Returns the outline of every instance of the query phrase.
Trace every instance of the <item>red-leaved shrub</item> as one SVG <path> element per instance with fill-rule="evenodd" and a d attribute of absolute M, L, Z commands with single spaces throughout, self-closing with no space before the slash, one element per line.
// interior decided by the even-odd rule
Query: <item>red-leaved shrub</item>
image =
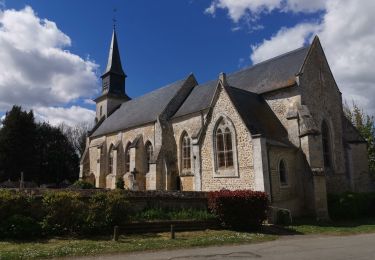
<path fill-rule="evenodd" d="M 225 227 L 246 230 L 258 228 L 266 218 L 269 204 L 268 198 L 265 192 L 246 190 L 238 190 L 234 191 L 224 190 L 219 191 L 209 192 L 208 197 L 208 204 L 209 208 L 219 219 Z"/>

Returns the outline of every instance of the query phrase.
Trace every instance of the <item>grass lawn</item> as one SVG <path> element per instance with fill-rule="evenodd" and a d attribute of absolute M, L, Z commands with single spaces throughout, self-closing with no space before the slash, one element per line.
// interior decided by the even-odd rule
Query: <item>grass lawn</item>
<path fill-rule="evenodd" d="M 100 237 L 89 239 L 63 238 L 59 238 L 30 242 L 0 241 L 0 260 L 7 259 L 26 259 L 47 258 L 67 256 L 76 256 L 131 252 L 136 251 L 167 249 L 194 247 L 200 247 L 216 245 L 250 243 L 263 242 L 277 239 L 280 236 L 258 233 L 252 233 L 223 230 L 208 230 L 204 231 L 184 232 L 176 232 L 176 239 L 171 241 L 169 233 L 135 235 L 121 236 L 118 242 L 111 241 L 111 237 Z M 308 219 L 300 220 L 291 226 L 287 227 L 283 230 L 288 232 L 280 232 L 280 235 L 290 234 L 303 235 L 315 234 L 330 235 L 348 235 L 366 233 L 375 233 L 375 219 L 368 219 L 344 222 L 326 223 L 318 223 Z M 265 233 L 268 233 L 265 228 Z"/>
<path fill-rule="evenodd" d="M 367 233 L 375 233 L 375 219 L 367 219 L 348 221 L 342 221 L 331 223 L 318 223 L 307 219 L 303 220 L 297 220 L 296 223 L 288 227 L 289 229 L 294 231 L 300 234 L 314 234 L 337 235 L 349 235 Z"/>
<path fill-rule="evenodd" d="M 111 241 L 109 237 L 105 237 L 93 239 L 51 239 L 43 241 L 33 242 L 14 242 L 10 241 L 6 242 L 0 241 L 0 259 L 25 259 L 46 258 L 67 256 L 95 255 L 100 254 L 119 253 L 144 250 L 170 249 L 177 248 L 230 244 L 250 243 L 268 241 L 277 239 L 277 236 L 273 235 L 219 230 L 221 231 L 208 230 L 206 231 L 184 232 L 176 232 L 176 239 L 171 240 L 168 233 L 121 236 L 118 242 Z"/>

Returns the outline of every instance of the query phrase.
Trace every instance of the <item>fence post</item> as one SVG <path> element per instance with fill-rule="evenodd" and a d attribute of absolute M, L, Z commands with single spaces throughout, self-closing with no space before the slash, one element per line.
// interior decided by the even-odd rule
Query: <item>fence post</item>
<path fill-rule="evenodd" d="M 171 224 L 170 233 L 171 231 L 171 239 L 175 239 L 175 231 L 174 226 L 175 225 Z"/>
<path fill-rule="evenodd" d="M 113 240 L 116 241 L 118 241 L 119 235 L 119 227 L 118 226 L 114 226 Z"/>

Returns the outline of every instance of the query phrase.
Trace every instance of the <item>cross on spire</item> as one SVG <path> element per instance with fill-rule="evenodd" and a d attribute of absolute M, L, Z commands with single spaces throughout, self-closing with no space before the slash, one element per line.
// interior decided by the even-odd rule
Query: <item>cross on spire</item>
<path fill-rule="evenodd" d="M 117 22 L 116 18 L 116 14 L 117 8 L 113 8 L 113 18 L 112 19 L 113 23 L 113 27 L 114 31 L 116 27 L 116 22 Z"/>

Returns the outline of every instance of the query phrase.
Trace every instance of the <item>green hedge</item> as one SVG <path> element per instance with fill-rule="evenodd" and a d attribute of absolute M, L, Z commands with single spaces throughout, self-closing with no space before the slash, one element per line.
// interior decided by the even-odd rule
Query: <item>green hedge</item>
<path fill-rule="evenodd" d="M 375 193 L 362 193 L 347 192 L 340 194 L 328 194 L 328 206 L 330 217 L 335 220 L 346 220 L 367 217 L 375 217 Z"/>
<path fill-rule="evenodd" d="M 114 226 L 123 224 L 128 218 L 130 208 L 126 199 L 125 195 L 117 191 L 104 192 L 99 192 L 88 198 L 83 198 L 79 193 L 70 191 L 61 191 L 49 192 L 40 197 L 20 193 L 16 193 L 5 190 L 0 190 L 0 238 L 30 239 L 31 238 L 49 235 L 75 235 L 98 234 L 109 232 Z"/>
<path fill-rule="evenodd" d="M 95 186 L 92 184 L 88 182 L 82 180 L 79 180 L 75 181 L 73 185 L 70 186 L 71 189 L 95 189 Z"/>
<path fill-rule="evenodd" d="M 189 208 L 185 209 L 176 209 L 154 208 L 147 208 L 131 217 L 133 221 L 140 221 L 163 220 L 204 220 L 215 219 L 216 217 L 207 210 Z"/>

